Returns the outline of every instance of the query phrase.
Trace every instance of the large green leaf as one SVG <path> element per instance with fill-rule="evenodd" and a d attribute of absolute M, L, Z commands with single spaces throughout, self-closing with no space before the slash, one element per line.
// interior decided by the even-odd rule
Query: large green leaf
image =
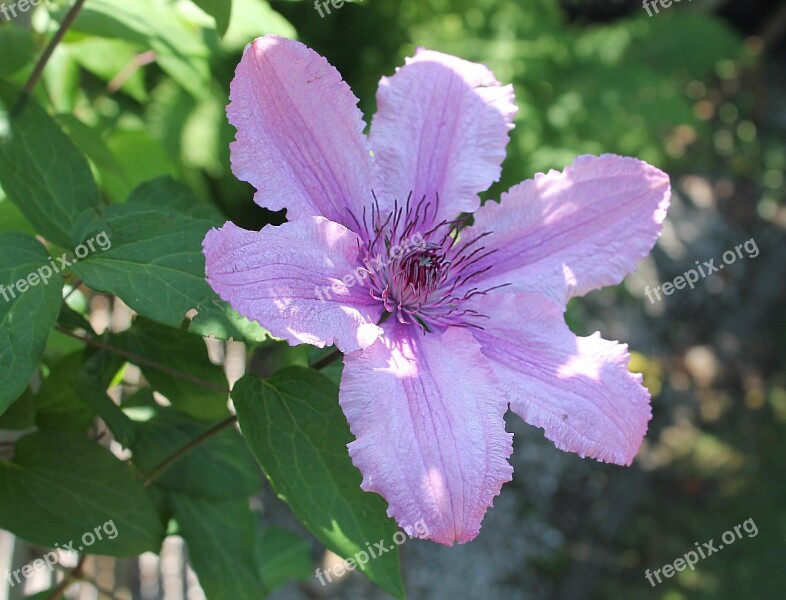
<path fill-rule="evenodd" d="M 56 321 L 61 304 L 63 279 L 49 267 L 51 278 L 45 284 L 39 275 L 47 275 L 46 271 L 38 271 L 43 265 L 49 265 L 48 255 L 44 247 L 32 237 L 18 233 L 0 233 L 0 286 L 0 334 L 0 415 L 23 393 L 33 375 L 44 350 L 49 333 Z M 21 293 L 17 282 L 26 279 L 29 285 L 31 274 L 36 274 L 39 283 L 27 288 Z"/>
<path fill-rule="evenodd" d="M 352 439 L 349 427 L 337 401 L 337 389 L 333 383 L 315 371 L 300 367 L 291 367 L 278 372 L 266 381 L 249 374 L 237 383 L 232 393 L 243 435 L 278 495 L 289 504 L 306 527 L 334 552 L 348 559 L 365 548 L 367 543 L 391 539 L 397 529 L 394 521 L 386 516 L 386 504 L 380 496 L 360 489 L 361 476 L 350 460 L 346 446 Z M 393 550 L 366 564 L 361 570 L 373 581 L 398 598 L 404 598 L 398 551 Z"/>
<path fill-rule="evenodd" d="M 7 125 L 0 120 L 0 181 L 9 199 L 15 203 L 40 234 L 63 247 L 71 247 L 74 228 L 79 214 L 86 210 L 100 211 L 99 193 L 86 159 L 50 116 L 37 105 L 33 99 L 29 99 L 15 115 L 8 117 Z M 0 99 L 10 113 L 16 105 L 18 92 L 6 84 L 0 83 Z"/>
<path fill-rule="evenodd" d="M 0 502 L 0 526 L 33 543 L 47 547 L 74 541 L 73 548 L 111 556 L 132 556 L 148 551 L 158 551 L 164 534 L 164 526 L 146 492 L 129 467 L 104 448 L 80 434 L 69 432 L 41 432 L 25 436 L 16 444 L 14 461 L 0 461 L 0 488 L 2 495 Z M 89 534 L 97 537 L 96 528 L 101 528 L 102 539 L 91 544 Z"/>
<path fill-rule="evenodd" d="M 227 404 L 227 393 L 220 390 L 229 388 L 223 369 L 209 360 L 205 343 L 201 338 L 177 329 L 162 326 L 140 317 L 129 330 L 110 338 L 110 344 L 132 354 L 181 373 L 189 374 L 212 387 L 174 376 L 145 362 L 130 360 L 139 366 L 152 388 L 165 396 L 173 405 L 197 418 L 213 421 L 229 415 Z"/>
<path fill-rule="evenodd" d="M 234 429 L 227 429 L 191 451 L 155 479 L 156 485 L 168 490 L 206 498 L 218 498 L 247 497 L 261 489 L 261 478 L 259 468 L 240 437 Z M 210 428 L 208 424 L 193 419 L 172 409 L 157 406 L 154 418 L 136 424 L 136 438 L 132 448 L 134 463 L 142 472 L 149 473 L 167 457 Z"/>
<path fill-rule="evenodd" d="M 179 526 L 179 533 L 188 543 L 189 559 L 209 600 L 258 600 L 265 597 L 266 592 L 255 562 L 254 549 L 257 524 L 256 519 L 249 507 L 248 499 L 215 500 L 201 499 L 179 494 L 169 494 L 170 506 Z"/>
<path fill-rule="evenodd" d="M 143 205 L 114 205 L 107 208 L 105 221 L 93 220 L 84 225 L 83 233 L 106 231 L 112 244 L 111 248 L 103 252 L 92 254 L 72 267 L 74 271 L 87 285 L 99 291 L 117 295 L 134 310 L 158 322 L 179 328 L 190 309 L 208 310 L 216 297 L 204 279 L 204 258 L 201 251 L 201 242 L 211 222 L 174 214 L 166 209 Z"/>

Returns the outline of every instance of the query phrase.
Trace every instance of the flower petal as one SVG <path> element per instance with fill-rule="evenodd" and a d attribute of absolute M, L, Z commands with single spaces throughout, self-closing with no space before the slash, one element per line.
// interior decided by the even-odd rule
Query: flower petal
<path fill-rule="evenodd" d="M 512 469 L 506 460 L 512 452 L 512 435 L 505 432 L 504 414 L 507 404 L 495 387 L 493 373 L 470 334 L 465 329 L 451 328 L 441 334 L 422 335 L 419 330 L 389 321 L 384 325 L 385 335 L 367 350 L 345 357 L 340 402 L 356 440 L 349 444 L 350 456 L 363 475 L 362 488 L 382 495 L 389 503 L 388 512 L 408 534 L 433 540 L 446 545 L 472 540 L 478 533 L 483 516 L 504 482 L 511 480 Z"/>
<path fill-rule="evenodd" d="M 475 270 L 489 269 L 482 276 L 473 278 L 472 285 L 483 288 L 511 283 L 512 289 L 543 294 L 564 306 L 570 298 L 600 287 L 619 283 L 652 248 L 661 230 L 669 203 L 670 187 L 668 175 L 640 160 L 610 155 L 599 156 L 582 156 L 562 172 L 552 171 L 519 184 L 503 195 L 501 204 L 489 201 L 475 215 L 475 224 L 461 234 L 468 240 L 483 232 L 493 232 L 484 241 L 487 248 L 496 251 L 475 264 Z"/>
<path fill-rule="evenodd" d="M 352 283 L 354 270 L 360 266 L 357 257 L 359 237 L 343 226 L 321 217 L 311 217 L 276 227 L 267 227 L 258 232 L 243 230 L 228 221 L 222 228 L 209 231 L 203 242 L 208 282 L 221 298 L 243 315 L 260 323 L 274 335 L 285 339 L 292 344 L 307 343 L 322 347 L 335 343 L 343 352 L 352 352 L 371 345 L 383 331 L 377 325 L 382 313 L 381 303 L 372 300 L 366 287 Z"/>
<path fill-rule="evenodd" d="M 462 212 L 473 212 L 479 205 L 478 193 L 484 191 L 499 178 L 515 110 L 512 85 L 501 86 L 487 67 L 434 51 L 419 50 L 394 76 L 382 78 L 377 94 L 378 111 L 371 123 L 370 138 L 378 171 L 375 184 L 378 197 L 392 203 L 393 197 L 404 201 L 411 190 L 415 203 L 425 196 L 431 202 L 439 194 L 440 204 L 437 220 L 456 218 Z"/>
<path fill-rule="evenodd" d="M 298 42 L 272 35 L 267 35 L 256 40 L 246 48 L 231 85 L 228 119 L 237 129 L 237 138 L 230 146 L 233 171 L 238 178 L 252 184 L 257 190 L 255 202 L 274 211 L 286 207 L 288 220 L 318 215 L 351 226 L 347 207 L 361 214 L 363 205 L 371 201 L 369 181 L 372 163 L 367 142 L 363 134 L 364 124 L 355 97 L 336 69 L 317 53 Z"/>
<path fill-rule="evenodd" d="M 558 448 L 609 462 L 626 465 L 631 463 L 641 444 L 651 416 L 649 391 L 641 385 L 642 377 L 627 370 L 629 359 L 626 345 L 602 339 L 599 333 L 584 338 L 574 335 L 565 324 L 561 307 L 539 295 L 523 293 L 504 293 L 497 291 L 475 302 L 478 309 L 490 317 L 483 330 L 473 332 L 497 374 L 499 384 L 509 399 L 512 410 L 530 424 L 545 429 L 545 434 Z"/>

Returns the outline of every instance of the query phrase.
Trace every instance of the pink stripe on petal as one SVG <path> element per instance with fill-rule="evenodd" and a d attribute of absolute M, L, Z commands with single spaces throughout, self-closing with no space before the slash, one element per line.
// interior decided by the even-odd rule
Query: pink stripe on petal
<path fill-rule="evenodd" d="M 343 226 L 320 217 L 311 217 L 276 227 L 266 227 L 258 232 L 241 229 L 228 221 L 222 228 L 209 231 L 203 242 L 208 282 L 220 297 L 243 315 L 258 322 L 276 336 L 285 339 L 292 344 L 308 343 L 320 347 L 335 344 L 344 352 L 352 352 L 372 344 L 383 331 L 376 324 L 381 316 L 381 304 L 371 299 L 367 288 L 356 283 L 349 286 L 343 279 L 358 282 L 352 275 L 360 265 L 357 260 L 358 236 Z"/>
<path fill-rule="evenodd" d="M 502 197 L 502 203 L 488 202 L 475 213 L 475 224 L 461 234 L 467 239 L 486 231 L 494 232 L 484 240 L 486 247 L 497 251 L 475 265 L 479 270 L 490 267 L 483 277 L 474 279 L 471 285 L 483 288 L 509 283 L 511 289 L 544 294 L 564 307 L 570 297 L 580 296 L 594 289 L 621 282 L 625 275 L 635 270 L 636 262 L 648 254 L 660 233 L 670 200 L 670 183 L 666 174 L 640 160 L 612 155 L 582 156 L 562 172 L 552 171 L 517 185 Z"/>
<path fill-rule="evenodd" d="M 347 207 L 362 214 L 362 207 L 371 201 L 369 181 L 372 163 L 367 142 L 363 133 L 364 125 L 355 97 L 336 69 L 317 53 L 298 42 L 268 34 L 256 40 L 246 48 L 231 85 L 230 101 L 227 111 L 229 121 L 238 129 L 236 140 L 230 146 L 233 171 L 238 178 L 252 184 L 257 190 L 255 202 L 274 211 L 286 207 L 288 220 L 319 215 L 352 227 Z"/>
<path fill-rule="evenodd" d="M 512 85 L 501 86 L 487 67 L 434 51 L 421 50 L 391 77 L 382 78 L 377 94 L 378 111 L 371 122 L 370 139 L 378 169 L 375 186 L 379 199 L 392 204 L 393 197 L 404 201 L 411 190 L 416 203 L 424 196 L 433 203 L 439 193 L 440 209 L 436 219 L 454 219 L 462 212 L 473 212 L 479 205 L 478 193 L 484 191 L 499 178 L 515 110 Z"/>
<path fill-rule="evenodd" d="M 538 295 L 523 293 L 497 293 L 479 299 L 476 307 L 490 317 L 483 330 L 474 333 L 497 375 L 501 388 L 510 401 L 511 409 L 532 425 L 543 428 L 546 435 L 558 448 L 612 463 L 629 465 L 638 451 L 651 418 L 650 393 L 641 384 L 642 376 L 628 371 L 629 356 L 626 345 L 602 339 L 599 333 L 586 337 L 575 336 L 565 324 L 561 307 Z"/>
<path fill-rule="evenodd" d="M 356 440 L 349 444 L 350 456 L 363 475 L 362 489 L 380 493 L 389 503 L 388 513 L 411 535 L 430 539 L 446 545 L 472 540 L 478 534 L 483 516 L 504 483 L 512 478 L 512 469 L 507 460 L 512 452 L 512 435 L 505 431 L 504 415 L 507 404 L 494 385 L 494 374 L 481 354 L 479 345 L 465 329 L 450 328 L 440 336 L 436 334 L 424 335 L 414 328 L 388 321 L 384 325 L 385 335 L 372 346 L 345 358 L 340 393 L 340 402 Z"/>

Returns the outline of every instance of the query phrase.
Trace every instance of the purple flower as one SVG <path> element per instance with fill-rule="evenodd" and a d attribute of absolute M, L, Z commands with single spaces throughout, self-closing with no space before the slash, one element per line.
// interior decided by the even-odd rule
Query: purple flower
<path fill-rule="evenodd" d="M 551 171 L 513 187 L 501 200 L 480 207 L 478 195 L 499 177 L 514 113 L 512 86 L 501 86 L 485 66 L 422 49 L 391 77 L 380 80 L 377 111 L 367 139 L 355 96 L 327 60 L 298 42 L 267 35 L 247 47 L 232 84 L 228 117 L 239 133 L 231 146 L 233 173 L 256 188 L 255 202 L 274 211 L 286 207 L 289 223 L 246 232 L 229 222 L 206 236 L 207 277 L 214 290 L 234 308 L 292 344 L 335 345 L 345 354 L 339 401 L 356 439 L 349 446 L 350 457 L 363 474 L 362 489 L 379 493 L 389 502 L 389 512 L 406 532 L 446 544 L 469 541 L 478 534 L 484 514 L 511 475 L 512 434 L 506 432 L 503 417 L 508 407 L 544 432 L 559 448 L 617 464 L 630 464 L 641 443 L 650 418 L 649 393 L 627 369 L 628 347 L 598 336 L 579 337 L 570 332 L 562 317 L 569 299 L 603 286 L 618 284 L 651 249 L 660 232 L 670 196 L 669 179 L 663 172 L 637 159 L 609 155 L 580 157 L 562 172 Z M 474 213 L 474 224 L 463 228 L 460 213 Z"/>

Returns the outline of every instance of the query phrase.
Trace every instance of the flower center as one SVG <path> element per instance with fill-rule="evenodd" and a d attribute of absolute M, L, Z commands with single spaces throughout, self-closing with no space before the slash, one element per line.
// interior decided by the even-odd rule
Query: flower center
<path fill-rule="evenodd" d="M 396 201 L 391 212 L 383 213 L 375 196 L 369 213 L 365 208 L 361 220 L 352 215 L 364 240 L 359 250 L 368 280 L 365 284 L 369 288 L 371 296 L 384 304 L 385 310 L 403 324 L 417 323 L 425 332 L 450 326 L 482 328 L 477 322 L 487 317 L 466 305 L 472 296 L 487 293 L 500 286 L 483 290 L 470 285 L 471 280 L 488 271 L 492 267 L 478 268 L 477 263 L 496 251 L 487 249 L 479 243 L 489 233 L 484 233 L 466 241 L 462 240 L 460 234 L 464 219 L 435 222 L 439 206 L 439 197 L 432 203 L 423 198 L 416 204 L 411 203 L 411 194 L 403 205 Z"/>

